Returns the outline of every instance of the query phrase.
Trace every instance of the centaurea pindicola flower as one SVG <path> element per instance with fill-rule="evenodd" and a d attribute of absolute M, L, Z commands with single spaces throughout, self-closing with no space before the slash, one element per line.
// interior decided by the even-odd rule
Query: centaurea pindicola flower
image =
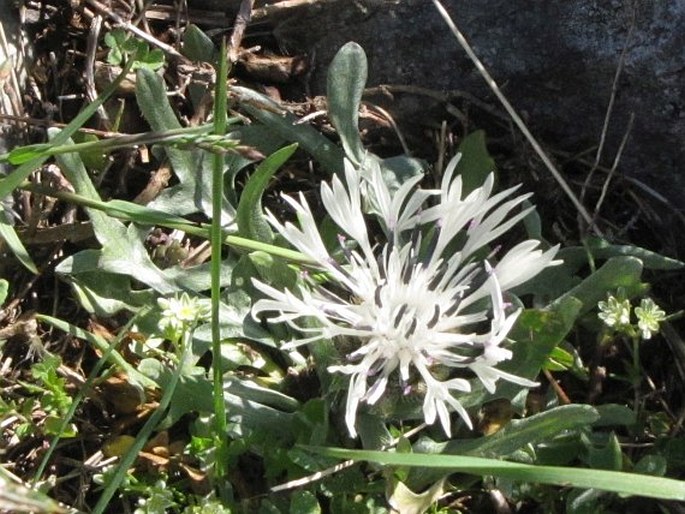
<path fill-rule="evenodd" d="M 438 418 L 447 436 L 451 434 L 450 408 L 457 412 L 470 428 L 470 418 L 457 398 L 458 393 L 470 391 L 470 382 L 458 376 L 441 380 L 445 369 L 471 370 L 489 392 L 494 392 L 498 378 L 531 388 L 535 382 L 499 370 L 496 365 L 512 357 L 512 352 L 501 345 L 521 312 L 507 306 L 502 293 L 528 280 L 554 261 L 557 247 L 542 252 L 537 241 L 529 239 L 515 246 L 498 259 L 482 257 L 483 249 L 529 214 L 530 208 L 514 211 L 529 195 L 510 198 L 516 187 L 491 195 L 495 178 L 490 174 L 482 186 L 464 196 L 461 177 L 453 177 L 458 157 L 447 166 L 439 191 L 418 188 L 421 176 L 412 177 L 393 192 L 388 187 L 376 162 L 365 162 L 359 170 L 346 161 L 343 181 L 337 176 L 321 186 L 321 198 L 327 213 L 351 241 L 339 236 L 344 262 L 337 262 L 323 242 L 315 217 L 301 193 L 299 200 L 283 195 L 296 212 L 299 224 L 281 223 L 269 212 L 269 222 L 297 249 L 314 260 L 336 287 L 334 291 L 307 278 L 297 291 L 281 291 L 255 279 L 254 285 L 268 297 L 255 302 L 253 316 L 275 311 L 272 322 L 286 322 L 303 336 L 284 345 L 288 348 L 325 339 L 344 337 L 358 342 L 358 349 L 345 357 L 345 363 L 328 367 L 329 371 L 350 375 L 345 418 L 351 437 L 356 437 L 356 414 L 361 401 L 373 405 L 384 395 L 390 378 L 396 376 L 404 390 L 417 378 L 424 382 L 423 415 L 429 425 Z M 386 236 L 380 242 L 368 232 L 364 207 L 375 216 Z"/>

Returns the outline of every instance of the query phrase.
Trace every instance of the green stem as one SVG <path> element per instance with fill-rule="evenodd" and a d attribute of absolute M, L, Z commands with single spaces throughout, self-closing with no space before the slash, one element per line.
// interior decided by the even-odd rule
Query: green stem
<path fill-rule="evenodd" d="M 221 354 L 220 313 L 220 291 L 222 251 L 224 236 L 221 225 L 222 213 L 224 157 L 216 153 L 213 158 L 212 189 L 212 221 L 210 231 L 211 255 L 211 320 L 214 422 L 214 435 L 216 456 L 215 463 L 215 478 L 219 496 L 224 501 L 229 500 L 228 473 L 228 440 L 227 415 L 223 389 L 223 374 Z M 223 40 L 217 73 L 214 103 L 214 134 L 221 135 L 225 133 L 227 122 L 227 67 L 226 44 Z"/>
<path fill-rule="evenodd" d="M 640 385 L 642 377 L 640 359 L 640 336 L 632 336 L 632 354 L 633 362 L 632 379 L 634 391 L 634 409 L 636 416 L 639 416 L 640 406 Z"/>

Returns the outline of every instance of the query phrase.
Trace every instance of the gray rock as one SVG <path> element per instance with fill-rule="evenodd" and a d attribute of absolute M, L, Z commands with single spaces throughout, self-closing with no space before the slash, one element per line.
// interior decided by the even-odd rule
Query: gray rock
<path fill-rule="evenodd" d="M 632 112 L 636 119 L 618 171 L 638 179 L 670 199 L 679 209 L 685 206 L 685 0 L 634 2 L 611 0 L 572 0 L 519 1 L 501 0 L 444 0 L 444 4 L 517 110 L 524 113 L 532 131 L 555 148 L 574 152 L 590 148 L 599 142 L 614 77 L 623 48 L 628 45 L 608 134 L 604 164 L 611 164 Z M 274 32 L 283 48 L 291 52 L 315 53 L 315 66 L 311 81 L 313 94 L 325 93 L 325 69 L 337 50 L 350 39 L 362 45 L 369 56 L 369 85 L 396 84 L 419 86 L 442 92 L 464 90 L 496 103 L 483 81 L 429 0 L 376 0 L 370 1 L 322 0 L 274 18 Z M 394 114 L 420 123 L 427 106 L 417 99 L 405 100 Z M 631 39 L 627 41 L 632 22 L 634 27 Z"/>

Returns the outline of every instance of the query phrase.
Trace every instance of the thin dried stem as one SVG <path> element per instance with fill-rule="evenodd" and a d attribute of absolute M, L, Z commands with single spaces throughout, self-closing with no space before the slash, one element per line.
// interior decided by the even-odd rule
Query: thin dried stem
<path fill-rule="evenodd" d="M 586 222 L 591 226 L 597 235 L 602 236 L 600 230 L 592 225 L 592 217 L 580 201 L 561 174 L 542 148 L 511 104 L 502 92 L 490 74 L 479 59 L 470 45 L 439 0 L 432 0 L 437 9 L 459 43 L 485 80 L 487 84 L 496 96 L 519 129 L 524 135 L 540 158 Z"/>
<path fill-rule="evenodd" d="M 607 193 L 609 185 L 618 166 L 619 161 L 627 142 L 633 126 L 634 118 L 634 113 L 632 113 L 627 127 L 617 152 L 612 166 L 602 188 L 600 196 L 596 204 L 593 215 L 593 222 L 597 219 L 599 212 Z"/>
<path fill-rule="evenodd" d="M 233 29 L 228 46 L 228 58 L 230 63 L 233 64 L 237 62 L 239 57 L 241 45 L 245 30 L 251 19 L 252 12 L 254 5 L 254 0 L 242 0 L 238 14 L 237 14 Z"/>

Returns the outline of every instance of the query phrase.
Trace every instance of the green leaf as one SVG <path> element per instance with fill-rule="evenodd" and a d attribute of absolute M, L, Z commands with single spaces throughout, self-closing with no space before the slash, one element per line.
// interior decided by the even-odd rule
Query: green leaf
<path fill-rule="evenodd" d="M 540 216 L 536 209 L 532 209 L 524 218 L 523 221 L 528 238 L 543 241 L 542 230 L 542 224 Z M 527 209 L 534 206 L 531 201 L 525 200 L 522 204 L 522 209 Z"/>
<path fill-rule="evenodd" d="M 72 438 L 78 436 L 78 431 L 77 427 L 73 422 L 67 425 L 63 425 L 63 419 L 61 415 L 51 414 L 45 418 L 43 428 L 46 434 L 53 435 L 60 435 L 61 438 Z"/>
<path fill-rule="evenodd" d="M 460 441 L 451 441 L 446 444 L 442 453 L 460 454 L 483 457 L 500 457 L 509 455 L 529 444 L 535 444 L 552 439 L 555 435 L 587 426 L 600 419 L 596 409 L 589 405 L 571 404 L 557 407 L 524 419 L 514 420 L 493 435 L 474 440 Z"/>
<path fill-rule="evenodd" d="M 257 273 L 260 279 L 275 287 L 280 290 L 288 289 L 293 290 L 296 286 L 298 276 L 296 271 L 290 267 L 281 259 L 264 252 L 251 252 L 247 257 Z"/>
<path fill-rule="evenodd" d="M 642 473 L 655 476 L 664 476 L 667 470 L 668 461 L 663 456 L 656 454 L 650 454 L 645 456 L 636 463 L 634 470 L 637 473 Z"/>
<path fill-rule="evenodd" d="M 1 238 L 23 266 L 36 275 L 39 274 L 38 269 L 28 253 L 25 247 L 19 238 L 13 226 L 8 223 L 2 204 L 0 204 L 0 240 Z"/>
<path fill-rule="evenodd" d="M 616 426 L 633 426 L 637 421 L 637 415 L 633 410 L 623 405 L 615 404 L 605 404 L 595 407 L 600 416 L 598 420 L 593 423 L 593 426 L 597 427 Z"/>
<path fill-rule="evenodd" d="M 580 311 L 581 304 L 574 298 L 568 298 L 550 308 L 541 310 L 533 309 L 527 309 L 522 312 L 508 337 L 516 342 L 512 347 L 513 356 L 511 360 L 502 363 L 500 367 L 503 371 L 531 379 L 535 379 L 550 355 L 554 350 L 564 339 L 573 327 Z M 495 397 L 513 398 L 522 388 L 510 382 L 501 382 L 497 389 Z"/>
<path fill-rule="evenodd" d="M 386 425 L 386 420 L 379 416 L 368 412 L 362 412 L 358 414 L 357 423 L 357 427 L 363 448 L 368 449 L 380 449 L 392 445 L 393 439 Z"/>
<path fill-rule="evenodd" d="M 156 48 L 150 51 L 149 51 L 144 62 L 139 62 L 138 65 L 154 71 L 157 70 L 163 66 L 165 62 L 165 58 L 164 54 L 161 49 Z"/>
<path fill-rule="evenodd" d="M 316 496 L 312 492 L 304 490 L 305 491 L 297 491 L 293 494 L 289 510 L 289 514 L 319 514 L 322 512 Z"/>
<path fill-rule="evenodd" d="M 680 501 L 685 500 L 685 481 L 622 472 L 564 467 L 540 466 L 490 459 L 466 456 L 423 454 L 410 454 L 322 447 L 307 447 L 308 450 L 321 455 L 343 459 L 361 460 L 385 465 L 425 467 L 445 470 L 451 473 L 458 472 L 486 476 L 488 475 L 526 482 L 560 485 L 566 487 L 593 488 L 625 494 Z"/>
<path fill-rule="evenodd" d="M 44 156 L 48 154 L 53 145 L 45 143 L 40 143 L 38 144 L 27 145 L 15 148 L 9 152 L 7 159 L 10 164 L 15 165 L 21 165 L 33 159 Z"/>
<path fill-rule="evenodd" d="M 298 119 L 292 115 L 282 110 L 280 106 L 267 97 L 247 88 L 233 86 L 232 93 L 236 95 L 242 109 L 255 118 L 271 132 L 279 136 L 288 142 L 295 142 L 308 153 L 327 171 L 336 173 L 343 171 L 343 162 L 344 154 L 339 147 L 334 144 L 316 129 L 306 124 L 297 124 Z"/>
<path fill-rule="evenodd" d="M 221 303 L 219 330 L 220 328 L 220 336 L 222 340 L 241 338 L 260 343 L 267 346 L 274 347 L 276 346 L 272 335 L 264 328 L 252 319 L 250 312 L 251 304 L 251 300 L 250 296 L 243 292 L 235 292 L 226 296 L 229 303 L 225 302 Z M 195 340 L 208 344 L 211 340 L 211 324 L 205 324 L 197 328 L 193 335 Z"/>
<path fill-rule="evenodd" d="M 566 514 L 605 514 L 607 511 L 603 508 L 602 504 L 607 502 L 607 492 L 594 489 L 576 489 L 569 491 L 566 500 Z"/>
<path fill-rule="evenodd" d="M 616 245 L 608 243 L 606 240 L 595 237 L 588 237 L 586 243 L 593 256 L 600 259 L 609 258 L 619 256 L 631 256 L 639 258 L 642 262 L 645 268 L 659 270 L 678 270 L 685 267 L 685 263 L 681 261 L 664 256 L 646 249 L 631 245 Z"/>
<path fill-rule="evenodd" d="M 280 442 L 291 437 L 290 428 L 293 414 L 259 402 L 265 399 L 278 405 L 282 401 L 289 402 L 291 407 L 297 401 L 279 393 L 262 388 L 254 389 L 241 383 L 241 379 L 233 378 L 224 391 L 224 397 L 229 418 L 238 424 L 236 430 L 241 431 L 252 430 L 263 431 Z M 185 369 L 176 386 L 165 425 L 170 426 L 185 414 L 194 412 L 208 414 L 213 412 L 213 385 L 203 368 Z M 152 358 L 141 361 L 139 368 L 147 377 L 165 388 L 173 373 L 157 360 Z"/>
<path fill-rule="evenodd" d="M 8 281 L 4 279 L 0 279 L 0 306 L 2 306 L 7 298 L 8 295 L 9 285 Z"/>
<path fill-rule="evenodd" d="M 581 441 L 585 447 L 586 455 L 585 460 L 590 467 L 597 469 L 602 469 L 618 471 L 622 469 L 623 462 L 623 458 L 620 444 L 615 434 L 612 432 L 600 444 L 594 443 L 584 434 L 581 435 Z"/>
<path fill-rule="evenodd" d="M 119 221 L 96 209 L 85 208 L 92 221 L 95 234 L 102 248 L 98 263 L 102 270 L 130 276 L 144 283 L 163 294 L 169 294 L 178 290 L 178 286 L 168 279 L 160 269 L 156 267 L 150 258 L 134 225 L 127 227 Z M 101 201 L 100 197 L 87 172 L 80 157 L 77 153 L 67 153 L 56 157 L 59 166 L 78 194 L 97 201 Z"/>
<path fill-rule="evenodd" d="M 162 77 L 151 71 L 144 69 L 139 69 L 136 74 L 136 97 L 138 105 L 143 115 L 154 131 L 162 131 L 172 129 L 179 129 L 181 126 L 167 98 L 166 91 Z"/>
<path fill-rule="evenodd" d="M 116 29 L 113 30 L 109 32 L 107 32 L 104 36 L 104 41 L 105 45 L 109 48 L 113 48 L 118 45 L 115 35 Z"/>
<path fill-rule="evenodd" d="M 181 150 L 182 149 L 165 146 L 163 150 L 168 157 L 174 171 L 180 183 L 164 190 L 149 206 L 158 210 L 174 214 L 182 215 L 201 212 L 211 219 L 212 215 L 211 180 L 213 165 L 213 157 L 206 152 Z M 143 115 L 154 131 L 162 131 L 177 129 L 181 126 L 168 100 L 163 79 L 153 71 L 145 69 L 138 69 L 137 76 L 136 99 Z M 222 202 L 222 214 L 221 225 L 227 228 L 235 219 L 235 208 L 224 198 Z"/>
<path fill-rule="evenodd" d="M 607 293 L 615 291 L 619 288 L 624 288 L 626 296 L 630 298 L 641 293 L 643 289 L 640 279 L 643 267 L 642 261 L 634 257 L 625 256 L 611 258 L 599 269 L 575 287 L 554 301 L 553 306 L 556 306 L 570 298 L 575 298 L 583 303 L 579 313 L 584 314 L 595 308 L 598 302 L 606 298 Z"/>
<path fill-rule="evenodd" d="M 443 479 L 433 484 L 430 488 L 419 494 L 414 492 L 410 489 L 401 481 L 391 479 L 391 483 L 388 486 L 388 503 L 392 507 L 394 512 L 405 514 L 424 514 L 444 493 L 445 480 Z"/>
<path fill-rule="evenodd" d="M 195 25 L 188 25 L 183 35 L 183 44 L 182 53 L 189 59 L 196 62 L 213 63 L 217 62 L 217 52 L 211 39 Z M 188 85 L 188 92 L 193 106 L 199 107 L 208 92 L 207 86 L 200 81 L 191 81 Z M 235 170 L 235 165 L 230 167 Z"/>
<path fill-rule="evenodd" d="M 182 50 L 183 54 L 191 60 L 197 62 L 214 62 L 216 51 L 212 40 L 200 29 L 195 24 L 191 24 L 186 27 L 183 37 L 183 46 Z"/>
<path fill-rule="evenodd" d="M 475 439 L 459 440 L 454 440 L 443 443 L 436 443 L 428 439 L 422 439 L 414 446 L 414 451 L 420 453 L 453 454 L 492 458 L 509 456 L 526 446 L 550 441 L 559 434 L 583 428 L 598 420 L 599 416 L 596 409 L 588 405 L 567 405 L 554 408 L 527 418 L 512 421 L 499 431 L 492 435 Z M 423 469 L 415 469 L 409 481 L 413 488 L 423 487 L 439 479 L 443 472 L 439 470 Z"/>
<path fill-rule="evenodd" d="M 413 177 L 422 173 L 428 167 L 424 161 L 403 155 L 383 159 L 379 160 L 380 167 L 382 172 L 383 179 L 390 191 L 396 191 L 404 182 Z M 367 154 L 366 159 L 377 159 L 373 154 Z"/>
<path fill-rule="evenodd" d="M 455 171 L 462 177 L 463 190 L 462 194 L 464 197 L 477 188 L 483 185 L 488 175 L 496 170 L 495 163 L 487 149 L 485 141 L 485 131 L 478 130 L 467 135 L 461 142 L 457 150 L 457 152 L 462 154 Z"/>
<path fill-rule="evenodd" d="M 155 300 L 156 295 L 149 289 L 132 291 L 130 277 L 104 272 L 100 269 L 89 272 L 79 272 L 77 267 L 77 275 L 70 278 L 71 285 L 78 300 L 83 308 L 99 317 L 110 317 L 122 311 L 135 312 L 142 306 L 151 305 Z"/>
<path fill-rule="evenodd" d="M 330 427 L 329 413 L 330 405 L 323 398 L 314 398 L 306 402 L 294 416 L 293 421 L 293 432 L 296 436 L 298 442 L 305 444 L 318 445 L 325 444 Z"/>
<path fill-rule="evenodd" d="M 557 346 L 550 355 L 545 365 L 545 369 L 552 371 L 564 371 L 572 368 L 575 362 L 575 358 L 572 354 L 561 347 Z"/>
<path fill-rule="evenodd" d="M 330 65 L 327 77 L 327 88 L 329 116 L 339 135 L 346 155 L 355 164 L 361 164 L 365 153 L 359 133 L 358 122 L 360 104 L 367 77 L 367 61 L 366 56 L 361 46 L 353 42 L 349 42 L 339 50 Z"/>
<path fill-rule="evenodd" d="M 107 159 L 105 155 L 101 150 L 95 149 L 87 150 L 79 152 L 85 166 L 89 170 L 101 171 L 105 169 L 107 163 Z M 92 134 L 76 133 L 73 138 L 75 143 L 95 142 L 100 140 L 96 135 Z"/>
<path fill-rule="evenodd" d="M 252 174 L 246 184 L 240 198 L 236 213 L 236 221 L 238 225 L 238 235 L 250 239 L 268 243 L 272 243 L 274 239 L 273 233 L 263 214 L 262 201 L 262 196 L 271 178 L 280 167 L 290 158 L 297 148 L 297 144 L 292 144 L 272 154 L 261 163 Z"/>

